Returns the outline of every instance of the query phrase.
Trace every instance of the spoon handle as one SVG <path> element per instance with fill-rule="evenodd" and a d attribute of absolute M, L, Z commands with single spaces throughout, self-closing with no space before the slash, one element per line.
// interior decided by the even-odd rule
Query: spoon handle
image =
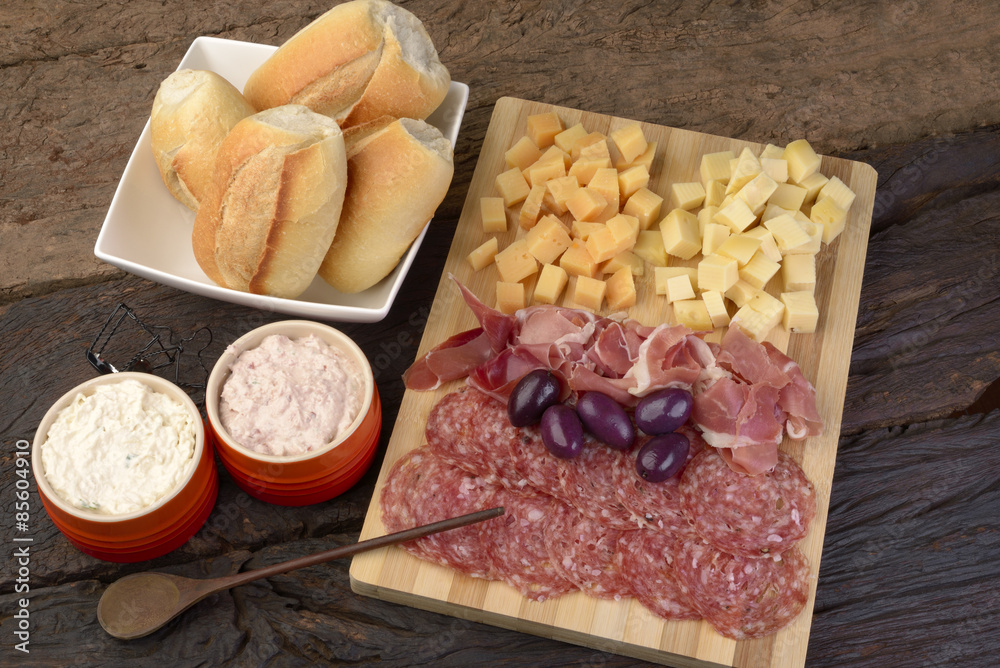
<path fill-rule="evenodd" d="M 359 553 L 424 537 L 436 533 L 458 528 L 504 515 L 504 507 L 496 507 L 385 535 L 260 568 L 213 580 L 216 585 L 202 596 L 227 589 L 263 578 L 353 555 Z"/>

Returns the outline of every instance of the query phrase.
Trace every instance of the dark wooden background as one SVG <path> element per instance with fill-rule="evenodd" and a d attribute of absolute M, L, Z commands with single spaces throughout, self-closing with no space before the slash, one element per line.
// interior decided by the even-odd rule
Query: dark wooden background
<path fill-rule="evenodd" d="M 358 486 L 335 501 L 301 509 L 274 507 L 247 497 L 221 472 L 220 499 L 204 528 L 184 547 L 151 563 L 121 566 L 90 559 L 73 548 L 55 529 L 32 491 L 29 655 L 16 652 L 14 525 L 14 453 L 18 439 L 31 440 L 41 415 L 60 394 L 93 375 L 83 353 L 116 303 L 126 301 L 144 320 L 186 336 L 207 325 L 215 338 L 203 355 L 209 366 L 233 338 L 279 316 L 197 297 L 124 274 L 96 260 L 91 251 L 125 163 L 145 122 L 156 89 L 199 34 L 278 45 L 330 6 L 308 0 L 197 2 L 32 0 L 0 6 L 0 413 L 0 537 L 0 665 L 280 665 L 377 663 L 385 665 L 633 665 L 630 659 L 359 597 L 350 592 L 347 562 L 309 568 L 210 597 L 168 628 L 140 641 L 118 642 L 105 635 L 96 622 L 95 605 L 106 584 L 125 573 L 154 568 L 203 577 L 263 565 L 357 540 L 402 391 L 399 376 L 412 360 L 496 98 L 508 95 L 721 135 L 779 144 L 804 135 L 822 152 L 872 164 L 879 179 L 807 666 L 994 666 L 1000 649 L 1000 335 L 1000 34 L 994 2 L 888 2 L 475 2 L 432 0 L 401 3 L 423 19 L 454 79 L 471 87 L 457 150 L 455 180 L 392 312 L 375 325 L 335 324 L 359 342 L 375 365 L 387 425 L 376 465 Z"/>

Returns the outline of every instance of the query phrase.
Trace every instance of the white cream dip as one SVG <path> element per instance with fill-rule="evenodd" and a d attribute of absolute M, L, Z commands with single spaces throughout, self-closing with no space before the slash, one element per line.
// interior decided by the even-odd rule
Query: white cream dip
<path fill-rule="evenodd" d="M 41 446 L 41 457 L 45 478 L 56 493 L 68 504 L 102 514 L 119 515 L 136 512 L 153 504 L 176 489 L 183 481 L 194 462 L 196 433 L 193 416 L 180 402 L 136 380 L 94 386 L 92 395 L 77 394 L 71 403 L 58 414 Z"/>
<path fill-rule="evenodd" d="M 232 438 L 242 446 L 263 454 L 285 456 L 295 455 L 321 448 L 337 439 L 355 420 L 363 402 L 363 378 L 358 364 L 344 353 L 313 335 L 294 340 L 278 333 L 264 338 L 258 347 L 242 352 L 231 366 L 230 375 L 222 389 L 219 413 L 223 426 Z"/>

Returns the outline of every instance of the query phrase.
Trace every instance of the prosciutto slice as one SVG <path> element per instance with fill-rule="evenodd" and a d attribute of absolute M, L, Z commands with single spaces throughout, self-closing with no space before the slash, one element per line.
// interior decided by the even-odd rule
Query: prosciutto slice
<path fill-rule="evenodd" d="M 432 390 L 449 381 L 465 377 L 467 384 L 505 403 L 518 380 L 534 369 L 551 369 L 561 380 L 564 401 L 589 390 L 602 392 L 629 409 L 644 396 L 658 389 L 681 388 L 691 392 L 694 400 L 691 422 L 735 472 L 757 475 L 773 468 L 778 460 L 778 446 L 785 435 L 797 439 L 820 435 L 824 426 L 816 407 L 816 393 L 796 362 L 770 344 L 755 342 L 738 327 L 730 327 L 719 344 L 709 342 L 683 325 L 646 326 L 633 319 L 602 317 L 587 311 L 548 305 L 531 306 L 508 316 L 485 305 L 471 291 L 459 284 L 464 299 L 481 326 L 453 336 L 416 362 L 403 376 L 407 389 Z"/>

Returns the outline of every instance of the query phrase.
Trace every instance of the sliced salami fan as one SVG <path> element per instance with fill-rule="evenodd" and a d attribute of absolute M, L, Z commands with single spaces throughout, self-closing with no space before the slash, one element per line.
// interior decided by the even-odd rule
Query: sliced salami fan
<path fill-rule="evenodd" d="M 615 469 L 615 488 L 625 507 L 648 527 L 656 530 L 667 531 L 676 530 L 682 526 L 686 527 L 688 522 L 683 510 L 679 488 L 680 476 L 684 469 L 665 481 L 657 482 L 648 482 L 639 476 L 633 461 L 633 466 L 620 466 Z M 705 448 L 705 442 L 696 430 L 684 427 L 680 431 L 688 437 L 690 445 L 688 462 Z M 638 443 L 640 447 L 647 437 L 643 437 Z"/>
<path fill-rule="evenodd" d="M 561 511 L 562 503 L 551 497 L 539 494 L 528 496 L 520 495 L 501 487 L 493 498 L 493 504 L 505 507 L 505 515 L 489 522 L 482 533 L 483 540 L 488 544 L 489 558 L 494 575 L 519 591 L 527 598 L 538 601 L 552 599 L 575 589 L 574 585 L 562 576 L 552 562 L 547 549 L 544 528 L 548 519 Z"/>
<path fill-rule="evenodd" d="M 697 539 L 692 529 L 682 529 L 676 532 L 644 530 L 622 532 L 617 547 L 617 564 L 632 594 L 643 606 L 662 618 L 673 620 L 686 620 L 699 619 L 700 615 L 679 587 L 675 573 L 676 553 L 678 549 L 678 541 Z"/>
<path fill-rule="evenodd" d="M 491 500 L 498 488 L 496 484 L 453 465 L 425 448 L 418 448 L 400 470 L 402 477 L 389 487 L 391 493 L 382 497 L 383 515 L 394 513 L 391 503 L 406 506 L 400 518 L 412 521 L 411 527 L 434 522 L 492 507 Z M 489 577 L 491 573 L 488 556 L 488 549 L 481 538 L 483 527 L 493 520 L 431 535 L 416 541 L 416 546 L 423 557 L 475 577 Z M 400 495 L 405 493 L 407 498 L 400 500 Z"/>
<path fill-rule="evenodd" d="M 587 516 L 609 527 L 621 530 L 636 530 L 640 525 L 640 520 L 625 505 L 618 491 L 619 475 L 616 471 L 624 467 L 634 466 L 634 455 L 611 448 L 592 440 L 586 444 L 581 454 L 575 458 L 561 461 L 565 462 L 558 488 L 554 494 Z"/>
<path fill-rule="evenodd" d="M 816 509 L 814 490 L 801 468 L 789 455 L 780 451 L 778 462 L 771 471 L 753 476 L 733 471 L 713 448 L 709 448 L 690 462 L 681 478 L 680 485 L 685 510 L 698 533 L 706 540 L 719 549 L 735 555 L 750 557 L 767 557 L 785 552 L 805 536 Z"/>
<path fill-rule="evenodd" d="M 792 621 L 805 608 L 809 591 L 809 563 L 799 549 L 793 548 L 774 558 L 749 558 L 731 555 L 720 551 L 703 541 L 687 541 L 680 545 L 675 570 L 679 587 L 702 616 L 723 636 L 737 640 L 763 637 L 776 632 Z"/>
<path fill-rule="evenodd" d="M 591 596 L 618 600 L 628 596 L 630 591 L 619 570 L 615 556 L 617 544 L 622 532 L 614 529 L 583 515 L 573 508 L 564 506 L 547 521 L 545 530 L 548 554 L 553 564 L 563 577 Z"/>

